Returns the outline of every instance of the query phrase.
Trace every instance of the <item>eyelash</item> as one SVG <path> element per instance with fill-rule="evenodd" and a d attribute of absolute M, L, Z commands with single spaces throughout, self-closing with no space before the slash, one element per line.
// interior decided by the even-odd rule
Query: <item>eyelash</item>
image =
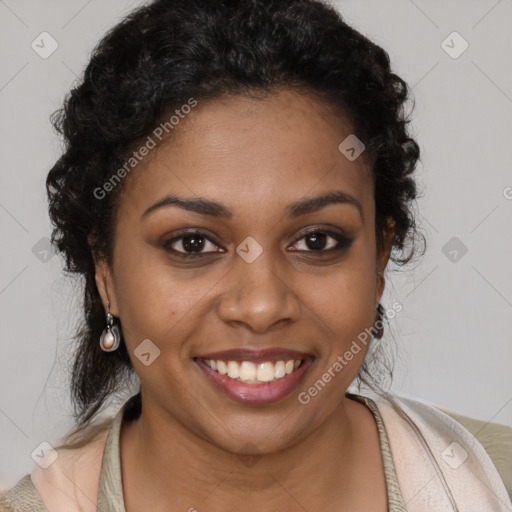
<path fill-rule="evenodd" d="M 315 253 L 321 255 L 334 251 L 341 251 L 349 248 L 353 241 L 354 240 L 337 232 L 326 229 L 315 228 L 304 233 L 291 245 L 295 245 L 300 241 L 312 234 L 322 234 L 327 235 L 337 241 L 337 245 L 328 249 L 316 250 L 298 250 L 292 252 L 298 252 Z M 208 254 L 219 253 L 223 253 L 220 251 L 213 251 L 198 253 L 188 253 L 174 250 L 170 246 L 173 244 L 188 237 L 195 236 L 200 236 L 212 244 L 217 245 L 214 241 L 210 239 L 207 235 L 199 231 L 189 231 L 162 244 L 163 248 L 168 251 L 173 253 L 180 258 L 190 259 L 203 257 Z"/>

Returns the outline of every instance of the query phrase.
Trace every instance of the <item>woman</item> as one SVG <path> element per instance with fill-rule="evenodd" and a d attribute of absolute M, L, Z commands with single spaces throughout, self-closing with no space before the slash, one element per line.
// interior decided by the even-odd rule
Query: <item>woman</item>
<path fill-rule="evenodd" d="M 507 492 L 485 450 L 461 425 L 434 408 L 385 392 L 374 345 L 382 338 L 385 318 L 402 308 L 399 303 L 385 308 L 381 303 L 388 260 L 405 265 L 413 256 L 417 234 L 411 208 L 417 192 L 412 175 L 419 157 L 418 144 L 409 136 L 404 108 L 409 93 L 405 82 L 390 70 L 388 54 L 346 24 L 334 9 L 315 0 L 221 0 L 158 0 L 133 12 L 106 35 L 93 53 L 82 82 L 71 93 L 54 124 L 66 139 L 66 149 L 47 179 L 54 242 L 66 259 L 67 269 L 85 278 L 84 324 L 71 380 L 78 427 L 60 448 L 41 452 L 41 464 L 5 497 L 6 509 L 64 511 L 252 511 L 261 510 L 388 511 L 509 510 Z M 125 403 L 113 420 L 96 421 L 110 399 L 128 386 L 134 376 L 141 389 Z M 366 386 L 356 394 L 347 391 L 353 380 Z"/>

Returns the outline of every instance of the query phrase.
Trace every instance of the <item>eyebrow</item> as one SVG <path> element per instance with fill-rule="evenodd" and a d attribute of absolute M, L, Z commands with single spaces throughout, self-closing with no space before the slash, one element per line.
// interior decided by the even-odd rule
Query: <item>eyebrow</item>
<path fill-rule="evenodd" d="M 203 197 L 193 198 L 183 198 L 170 194 L 158 201 L 150 207 L 142 214 L 142 218 L 154 211 L 164 207 L 175 206 L 185 210 L 204 215 L 225 219 L 231 219 L 234 215 L 231 209 L 222 204 Z M 331 204 L 348 204 L 356 207 L 362 219 L 364 218 L 362 205 L 356 198 L 345 192 L 339 191 L 333 191 L 326 194 L 311 198 L 302 199 L 287 206 L 285 210 L 286 217 L 293 218 L 315 212 Z"/>

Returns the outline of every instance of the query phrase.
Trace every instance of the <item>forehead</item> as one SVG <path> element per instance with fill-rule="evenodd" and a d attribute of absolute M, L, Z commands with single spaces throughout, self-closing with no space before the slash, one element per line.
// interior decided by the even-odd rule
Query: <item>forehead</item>
<path fill-rule="evenodd" d="M 293 202 L 302 197 L 313 196 L 332 190 L 341 190 L 356 197 L 370 209 L 373 202 L 373 183 L 365 154 L 351 162 L 339 149 L 339 145 L 354 132 L 350 123 L 337 111 L 320 99 L 290 90 L 286 90 L 261 98 L 230 96 L 201 102 L 188 114 L 181 119 L 169 138 L 150 151 L 128 178 L 121 203 L 129 203 L 130 209 L 142 212 L 167 194 L 189 197 L 208 197 L 227 205 L 236 212 L 255 205 L 261 214 L 263 208 L 271 209 L 277 204 Z"/>

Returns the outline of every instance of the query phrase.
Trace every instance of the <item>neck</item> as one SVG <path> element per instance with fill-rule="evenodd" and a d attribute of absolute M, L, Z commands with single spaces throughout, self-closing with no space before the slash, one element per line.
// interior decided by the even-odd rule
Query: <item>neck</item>
<path fill-rule="evenodd" d="M 294 500 L 304 505 L 311 494 L 311 503 L 318 507 L 318 496 L 332 497 L 334 493 L 348 496 L 353 483 L 355 456 L 355 439 L 353 413 L 361 405 L 344 397 L 332 414 L 316 429 L 277 452 L 261 453 L 249 442 L 237 454 L 225 450 L 187 428 L 167 412 L 150 407 L 143 407 L 139 418 L 123 424 L 120 440 L 123 485 L 127 510 L 138 510 L 140 499 L 144 498 L 144 510 L 192 510 L 207 507 L 209 511 L 242 509 L 248 512 L 252 510 L 247 496 L 255 495 L 254 511 L 260 510 L 263 502 L 266 508 L 288 510 Z M 134 489 L 144 489 L 144 496 L 136 497 Z M 148 507 L 148 495 L 155 503 Z"/>

